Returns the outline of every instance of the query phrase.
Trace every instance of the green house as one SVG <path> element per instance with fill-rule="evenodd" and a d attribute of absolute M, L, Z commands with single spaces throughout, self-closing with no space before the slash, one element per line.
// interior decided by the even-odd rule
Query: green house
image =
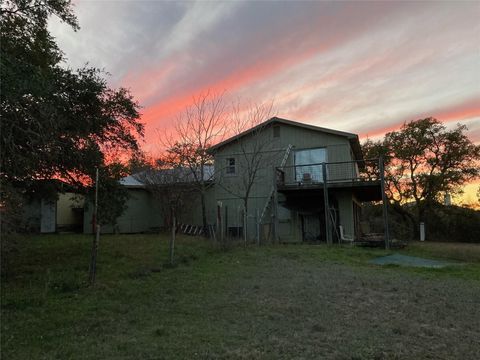
<path fill-rule="evenodd" d="M 206 194 L 206 208 L 209 231 L 216 228 L 215 235 L 221 238 L 240 238 L 245 241 L 262 243 L 269 242 L 280 242 L 325 241 L 330 243 L 355 240 L 361 236 L 360 221 L 360 206 L 363 201 L 382 201 L 382 190 L 378 162 L 363 159 L 358 135 L 350 133 L 323 128 L 274 117 L 242 133 L 232 137 L 210 148 L 210 152 L 214 157 L 213 179 L 209 180 L 210 185 Z M 118 232 L 123 233 L 146 232 L 169 227 L 168 207 L 163 206 L 169 201 L 156 195 L 136 176 L 129 176 L 121 181 L 130 194 L 125 213 L 117 220 L 117 228 L 105 226 L 101 232 Z M 180 225 L 195 228 L 202 227 L 200 195 L 193 190 L 177 221 Z M 85 214 L 84 232 L 92 232 L 91 209 Z M 167 180 L 163 185 L 169 187 Z"/>
<path fill-rule="evenodd" d="M 217 206 L 217 225 L 224 236 L 245 236 L 247 240 L 290 242 L 313 241 L 351 241 L 361 234 L 359 219 L 360 204 L 365 201 L 382 201 L 381 183 L 378 173 L 378 163 L 369 164 L 363 158 L 358 136 L 355 134 L 318 127 L 275 117 L 261 124 L 210 148 L 215 157 L 215 198 Z"/>
<path fill-rule="evenodd" d="M 121 179 L 120 183 L 127 189 L 128 197 L 126 204 L 126 208 L 122 215 L 118 218 L 115 225 L 102 225 L 101 233 L 120 233 L 124 234 L 133 233 L 145 233 L 156 232 L 167 229 L 170 225 L 170 207 L 167 199 L 163 198 L 159 192 L 157 187 L 155 190 L 150 181 L 146 181 L 144 177 L 140 174 L 134 174 Z M 183 185 L 185 193 L 185 201 L 188 205 L 182 206 L 182 210 L 177 213 L 177 223 L 180 225 L 188 225 L 193 233 L 193 227 L 198 230 L 202 225 L 201 203 L 200 196 L 193 185 L 191 181 L 186 181 Z M 93 233 L 93 229 L 94 223 L 93 219 L 94 205 L 89 202 L 85 208 L 85 213 L 83 225 L 83 229 L 84 233 Z M 211 185 L 207 190 L 206 198 L 207 216 L 210 224 L 214 223 L 215 216 L 212 212 L 215 210 L 214 203 L 214 189 Z M 169 183 L 163 184 L 154 184 L 158 186 L 164 186 L 168 192 Z"/>

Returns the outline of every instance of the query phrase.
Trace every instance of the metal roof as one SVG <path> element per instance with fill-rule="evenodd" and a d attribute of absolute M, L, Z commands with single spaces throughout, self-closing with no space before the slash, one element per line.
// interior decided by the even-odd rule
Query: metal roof
<path fill-rule="evenodd" d="M 192 172 L 189 168 L 181 167 L 183 168 L 178 168 L 155 170 L 146 170 L 120 179 L 120 184 L 129 188 L 144 188 L 149 185 L 166 185 L 176 183 L 192 183 L 196 180 Z M 214 169 L 214 165 L 206 165 L 204 168 L 204 181 L 208 181 L 213 179 Z"/>

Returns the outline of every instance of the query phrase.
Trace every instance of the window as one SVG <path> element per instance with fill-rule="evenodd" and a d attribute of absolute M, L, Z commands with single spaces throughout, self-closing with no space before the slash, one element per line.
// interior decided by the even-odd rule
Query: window
<path fill-rule="evenodd" d="M 275 138 L 279 138 L 280 136 L 280 126 L 274 126 L 273 129 L 273 137 Z"/>
<path fill-rule="evenodd" d="M 235 175 L 236 173 L 236 165 L 235 158 L 227 158 L 226 161 L 226 174 L 229 175 Z"/>
<path fill-rule="evenodd" d="M 327 157 L 325 148 L 314 148 L 310 149 L 298 150 L 295 153 L 295 157 L 296 181 L 315 182 L 323 182 L 323 172 L 321 163 L 326 162 Z"/>

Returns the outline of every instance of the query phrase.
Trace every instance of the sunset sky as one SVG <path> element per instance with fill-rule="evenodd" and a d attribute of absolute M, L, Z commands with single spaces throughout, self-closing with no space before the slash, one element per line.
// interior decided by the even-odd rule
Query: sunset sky
<path fill-rule="evenodd" d="M 153 150 L 159 130 L 168 128 L 193 97 L 205 91 L 226 92 L 228 98 L 245 102 L 274 101 L 277 116 L 316 125 L 357 133 L 363 138 L 383 135 L 387 131 L 396 129 L 405 121 L 432 116 L 452 126 L 458 122 L 468 125 L 470 139 L 480 144 L 480 2 L 294 2 L 254 1 L 194 2 L 131 1 L 75 1 L 75 10 L 82 30 L 75 32 L 53 19 L 51 29 L 67 58 L 67 64 L 75 68 L 87 63 L 110 72 L 109 85 L 128 87 L 142 106 L 142 120 L 146 125 L 145 150 Z"/>

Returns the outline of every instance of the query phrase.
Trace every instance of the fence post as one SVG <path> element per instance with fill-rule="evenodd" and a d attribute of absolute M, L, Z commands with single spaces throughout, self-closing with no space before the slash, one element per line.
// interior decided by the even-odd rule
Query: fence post
<path fill-rule="evenodd" d="M 218 238 L 219 236 L 221 246 L 225 245 L 224 244 L 223 230 L 222 215 L 222 203 L 223 202 L 219 201 L 217 203 L 217 226 L 216 230 L 218 233 Z"/>
<path fill-rule="evenodd" d="M 385 191 L 384 163 L 383 158 L 382 156 L 381 156 L 380 155 L 379 162 L 380 179 L 381 185 L 382 198 L 383 212 L 383 216 L 385 236 L 385 249 L 389 249 L 390 247 L 389 231 L 388 220 L 388 214 L 387 201 Z"/>
<path fill-rule="evenodd" d="M 169 249 L 169 255 L 170 265 L 174 266 L 174 252 L 176 236 L 176 218 L 174 209 L 172 207 L 172 224 L 171 237 Z"/>
<path fill-rule="evenodd" d="M 246 249 L 247 245 L 247 234 L 248 228 L 247 230 L 248 224 L 247 225 L 248 219 L 247 210 L 248 209 L 244 208 L 243 213 L 243 228 L 244 246 Z"/>
<path fill-rule="evenodd" d="M 257 246 L 260 246 L 260 223 L 259 210 L 260 209 L 256 208 L 256 215 L 255 219 L 256 227 L 256 236 Z"/>
<path fill-rule="evenodd" d="M 273 200 L 272 198 L 273 204 L 273 211 L 274 217 L 273 221 L 274 235 L 274 243 L 278 244 L 279 242 L 279 235 L 278 231 L 279 227 L 278 218 L 278 199 L 277 186 L 276 169 L 274 165 L 273 170 Z"/>

